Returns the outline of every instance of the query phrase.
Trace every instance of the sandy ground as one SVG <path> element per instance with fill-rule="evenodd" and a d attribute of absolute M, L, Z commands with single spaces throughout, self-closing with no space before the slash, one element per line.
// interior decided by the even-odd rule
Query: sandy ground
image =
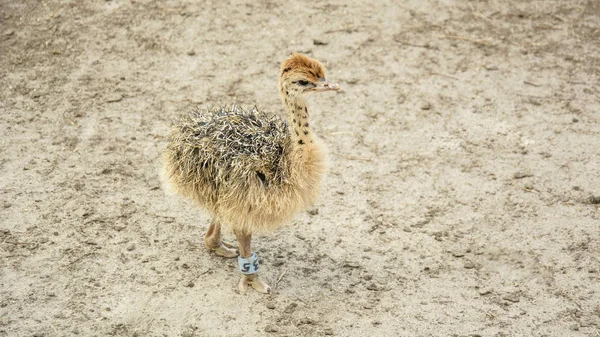
<path fill-rule="evenodd" d="M 0 336 L 600 336 L 600 3 L 596 1 L 356 1 L 303 2 L 263 1 L 225 5 L 222 1 L 0 1 Z M 188 201 L 164 195 L 158 178 L 160 156 L 172 119 L 194 107 L 236 103 L 283 113 L 276 87 L 279 62 L 296 50 L 317 58 L 329 68 L 329 78 L 340 83 L 343 90 L 311 97 L 311 123 L 329 149 L 330 170 L 320 202 L 288 226 L 271 235 L 253 240 L 261 259 L 263 275 L 275 289 L 273 296 L 237 293 L 237 262 L 220 258 L 202 249 L 208 219 Z"/>

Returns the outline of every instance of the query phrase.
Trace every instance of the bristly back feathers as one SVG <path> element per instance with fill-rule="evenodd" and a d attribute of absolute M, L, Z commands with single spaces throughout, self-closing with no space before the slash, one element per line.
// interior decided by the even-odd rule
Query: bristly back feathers
<path fill-rule="evenodd" d="M 191 180 L 190 183 L 207 182 L 215 184 L 214 188 L 233 180 L 238 184 L 242 181 L 260 179 L 266 188 L 271 184 L 278 184 L 287 180 L 289 172 L 284 155 L 290 145 L 290 137 L 286 122 L 275 115 L 260 111 L 255 107 L 246 111 L 237 106 L 223 107 L 207 110 L 194 110 L 180 121 L 170 136 L 169 149 L 184 176 Z"/>

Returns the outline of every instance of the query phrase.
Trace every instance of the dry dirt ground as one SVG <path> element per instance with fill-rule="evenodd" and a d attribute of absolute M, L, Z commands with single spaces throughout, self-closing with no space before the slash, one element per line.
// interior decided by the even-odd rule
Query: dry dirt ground
<path fill-rule="evenodd" d="M 600 3 L 596 1 L 352 1 L 254 2 L 125 0 L 99 1 L 0 1 L 0 336 L 600 336 Z M 340 82 L 343 90 L 311 97 L 311 123 L 329 149 L 330 168 L 321 202 L 278 232 L 253 240 L 262 262 L 262 273 L 275 289 L 273 296 L 236 292 L 238 273 L 235 260 L 224 260 L 202 249 L 207 219 L 192 203 L 164 194 L 158 176 L 161 154 L 172 119 L 196 106 L 237 103 L 283 113 L 276 87 L 279 62 L 296 50 L 324 61 L 331 79 Z"/>

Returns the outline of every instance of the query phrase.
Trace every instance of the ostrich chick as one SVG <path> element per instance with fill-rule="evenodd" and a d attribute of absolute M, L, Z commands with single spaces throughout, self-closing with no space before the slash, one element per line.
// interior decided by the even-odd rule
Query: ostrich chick
<path fill-rule="evenodd" d="M 221 225 L 228 227 L 236 236 L 239 250 L 238 263 L 242 275 L 238 287 L 243 293 L 250 286 L 262 293 L 270 293 L 270 287 L 258 277 L 258 255 L 250 250 L 252 234 L 273 231 L 296 213 L 313 205 L 320 192 L 321 178 L 325 171 L 324 154 L 309 126 L 309 115 L 306 102 L 309 93 L 339 90 L 339 85 L 326 80 L 324 66 L 318 61 L 299 54 L 294 54 L 282 63 L 280 71 L 279 90 L 287 112 L 287 121 L 256 109 L 245 111 L 238 107 L 213 109 L 209 111 L 194 111 L 184 118 L 172 131 L 164 155 L 164 171 L 166 180 L 175 192 L 190 198 L 210 213 L 211 219 L 204 241 L 207 248 L 224 257 L 234 257 L 238 255 L 233 246 L 221 241 Z"/>

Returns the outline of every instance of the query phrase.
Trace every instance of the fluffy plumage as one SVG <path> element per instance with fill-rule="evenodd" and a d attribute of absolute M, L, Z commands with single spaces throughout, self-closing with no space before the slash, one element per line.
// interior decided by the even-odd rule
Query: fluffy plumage
<path fill-rule="evenodd" d="M 298 211 L 311 206 L 319 194 L 321 177 L 324 171 L 323 155 L 317 148 L 308 150 L 301 155 L 294 150 L 287 123 L 277 116 L 253 108 L 247 111 L 237 106 L 229 108 L 218 108 L 208 111 L 195 110 L 183 118 L 172 131 L 164 154 L 165 172 L 171 186 L 177 192 L 194 200 L 227 228 L 240 233 L 256 233 L 272 231 Z"/>
<path fill-rule="evenodd" d="M 229 108 L 218 108 L 208 111 L 193 110 L 190 114 L 183 118 L 171 134 L 169 145 L 170 152 L 177 157 L 170 159 L 180 163 L 180 169 L 186 172 L 185 176 L 189 179 L 186 183 L 191 184 L 204 180 L 215 188 L 224 183 L 237 179 L 245 181 L 249 179 L 254 180 L 258 179 L 265 185 L 287 179 L 288 173 L 284 164 L 284 149 L 288 147 L 290 140 L 286 122 L 276 116 L 260 111 L 255 108 L 246 111 L 236 105 Z"/>

